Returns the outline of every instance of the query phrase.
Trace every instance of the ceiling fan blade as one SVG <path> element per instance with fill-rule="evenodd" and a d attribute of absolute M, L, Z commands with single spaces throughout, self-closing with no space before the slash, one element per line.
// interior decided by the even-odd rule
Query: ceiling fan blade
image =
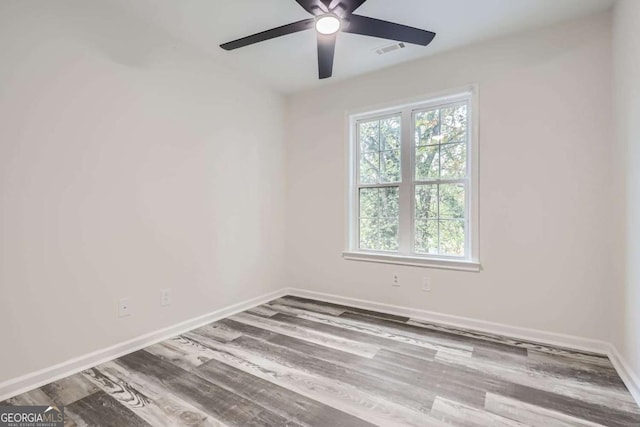
<path fill-rule="evenodd" d="M 314 28 L 315 23 L 315 19 L 313 18 L 308 19 L 296 22 L 268 30 L 220 45 L 220 47 L 226 50 L 233 50 L 253 44 L 290 34 Z"/>
<path fill-rule="evenodd" d="M 345 10 L 347 14 L 351 14 L 363 4 L 368 0 L 332 0 L 329 6 L 329 9 L 332 10 L 341 5 Z"/>
<path fill-rule="evenodd" d="M 344 32 L 394 40 L 424 46 L 428 45 L 432 41 L 436 34 L 432 32 L 416 28 L 377 19 L 353 14 L 348 18 L 348 22 L 342 30 Z"/>
<path fill-rule="evenodd" d="M 328 12 L 329 10 L 326 4 L 321 0 L 295 0 L 301 6 L 308 12 L 316 16 Z"/>
<path fill-rule="evenodd" d="M 319 79 L 325 79 L 332 76 L 337 33 L 330 35 L 323 35 L 319 33 L 317 41 L 318 45 L 318 57 Z"/>

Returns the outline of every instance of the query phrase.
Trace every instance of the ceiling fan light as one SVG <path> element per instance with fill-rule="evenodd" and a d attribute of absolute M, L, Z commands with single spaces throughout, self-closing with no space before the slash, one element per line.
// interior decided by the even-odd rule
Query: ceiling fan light
<path fill-rule="evenodd" d="M 340 29 L 341 25 L 340 19 L 336 16 L 332 14 L 327 14 L 319 17 L 316 21 L 316 29 L 320 34 L 329 35 L 337 33 Z"/>

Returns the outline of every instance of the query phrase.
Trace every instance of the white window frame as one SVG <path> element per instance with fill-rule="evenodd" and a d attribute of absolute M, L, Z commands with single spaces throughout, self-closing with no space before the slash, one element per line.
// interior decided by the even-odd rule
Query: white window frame
<path fill-rule="evenodd" d="M 398 103 L 395 107 L 374 107 L 361 111 L 347 112 L 348 128 L 348 163 L 347 226 L 348 234 L 343 258 L 347 260 L 386 263 L 414 266 L 471 271 L 480 271 L 481 267 L 479 260 L 479 229 L 478 196 L 479 179 L 478 166 L 478 93 L 477 85 L 468 87 Z M 412 229 L 415 223 L 415 186 L 425 181 L 415 181 L 415 113 L 456 103 L 468 103 L 467 177 L 459 180 L 441 180 L 445 182 L 460 182 L 465 184 L 466 208 L 465 228 L 466 234 L 464 257 L 459 257 L 414 253 L 414 241 Z M 371 187 L 399 186 L 400 196 L 399 251 L 395 252 L 374 251 L 359 249 L 359 227 L 358 223 L 359 209 L 359 190 L 367 185 L 358 185 L 359 163 L 358 123 L 363 121 L 401 115 L 401 183 L 371 185 Z"/>

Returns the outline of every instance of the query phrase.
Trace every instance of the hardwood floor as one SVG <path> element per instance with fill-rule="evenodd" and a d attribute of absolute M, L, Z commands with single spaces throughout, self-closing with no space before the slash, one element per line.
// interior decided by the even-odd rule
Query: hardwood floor
<path fill-rule="evenodd" d="M 407 318 L 287 296 L 13 398 L 0 405 L 65 405 L 66 426 L 320 426 L 324 427 L 389 426 L 640 426 L 640 410 L 606 356 L 568 350 L 431 324 Z"/>

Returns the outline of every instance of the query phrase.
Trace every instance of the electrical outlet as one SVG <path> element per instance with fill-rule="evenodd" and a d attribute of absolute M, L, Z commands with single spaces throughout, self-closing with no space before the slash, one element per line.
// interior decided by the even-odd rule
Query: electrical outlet
<path fill-rule="evenodd" d="M 393 279 L 392 286 L 397 287 L 399 287 L 400 286 L 399 275 L 396 273 L 393 274 Z"/>
<path fill-rule="evenodd" d="M 427 277 L 423 277 L 422 287 L 422 291 L 427 292 L 431 292 L 431 282 L 429 278 Z"/>
<path fill-rule="evenodd" d="M 119 300 L 118 311 L 119 318 L 120 317 L 126 317 L 131 316 L 132 312 L 132 306 L 131 308 L 130 298 L 123 298 Z"/>
<path fill-rule="evenodd" d="M 164 289 L 160 291 L 161 293 L 161 306 L 167 306 L 171 305 L 171 289 Z"/>

